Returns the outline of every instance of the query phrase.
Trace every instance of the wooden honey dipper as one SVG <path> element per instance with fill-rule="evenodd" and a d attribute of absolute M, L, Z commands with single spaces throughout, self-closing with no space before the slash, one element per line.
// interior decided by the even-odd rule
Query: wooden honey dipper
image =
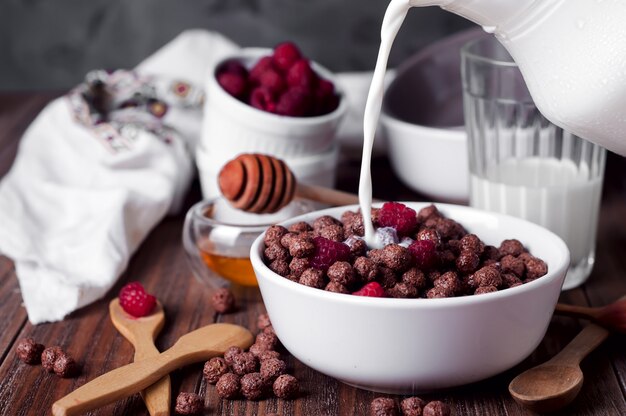
<path fill-rule="evenodd" d="M 295 196 L 331 205 L 348 205 L 358 203 L 358 196 L 353 194 L 322 187 L 297 183 L 296 178 L 285 162 L 272 156 L 261 154 L 241 154 L 223 166 L 218 177 L 219 188 L 226 199 L 236 208 L 252 213 L 274 213 L 288 204 Z"/>

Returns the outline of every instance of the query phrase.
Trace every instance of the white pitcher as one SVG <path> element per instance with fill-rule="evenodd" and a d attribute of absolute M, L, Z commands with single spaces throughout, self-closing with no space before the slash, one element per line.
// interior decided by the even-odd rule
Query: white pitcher
<path fill-rule="evenodd" d="M 621 155 L 626 155 L 626 0 L 409 0 L 410 5 L 416 7 L 435 5 L 473 21 L 494 34 L 506 48 L 520 68 L 534 101 L 543 115 L 555 124 Z"/>

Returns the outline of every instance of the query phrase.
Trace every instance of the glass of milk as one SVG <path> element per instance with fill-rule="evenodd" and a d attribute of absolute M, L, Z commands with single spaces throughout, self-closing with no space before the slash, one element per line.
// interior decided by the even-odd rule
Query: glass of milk
<path fill-rule="evenodd" d="M 571 264 L 563 286 L 564 290 L 574 288 L 585 282 L 592 270 L 595 258 L 595 240 L 606 155 L 605 149 L 561 129 L 544 118 L 535 106 L 522 77 L 521 72 L 508 53 L 493 37 L 467 43 L 462 50 L 462 73 L 464 93 L 464 113 L 467 132 L 470 175 L 470 206 L 517 216 L 544 226 L 559 235 L 567 243 L 571 257 Z"/>

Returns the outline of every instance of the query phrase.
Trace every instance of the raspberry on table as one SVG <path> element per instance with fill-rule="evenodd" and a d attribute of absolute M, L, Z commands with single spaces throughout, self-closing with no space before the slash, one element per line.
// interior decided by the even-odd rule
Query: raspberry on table
<path fill-rule="evenodd" d="M 315 247 L 313 253 L 309 258 L 311 266 L 319 270 L 327 270 L 331 265 L 337 261 L 348 261 L 350 257 L 350 247 L 340 242 L 336 242 L 319 236 L 312 239 Z"/>
<path fill-rule="evenodd" d="M 395 228 L 399 235 L 403 236 L 411 234 L 417 227 L 417 214 L 413 209 L 401 203 L 395 202 L 386 202 L 380 210 L 378 220 L 381 227 L 391 227 Z"/>
<path fill-rule="evenodd" d="M 275 46 L 273 51 L 272 62 L 277 68 L 283 71 L 287 71 L 292 65 L 302 57 L 302 55 L 298 47 L 292 42 L 284 42 Z"/>
<path fill-rule="evenodd" d="M 131 282 L 124 286 L 120 291 L 118 296 L 120 304 L 124 311 L 131 315 L 131 316 L 138 317 L 146 316 L 150 314 L 156 305 L 156 297 L 150 294 L 146 293 L 144 288 L 140 282 Z"/>
<path fill-rule="evenodd" d="M 385 297 L 386 293 L 383 287 L 378 282 L 374 281 L 375 282 L 370 282 L 366 284 L 360 289 L 352 293 L 352 295 L 370 297 Z"/>

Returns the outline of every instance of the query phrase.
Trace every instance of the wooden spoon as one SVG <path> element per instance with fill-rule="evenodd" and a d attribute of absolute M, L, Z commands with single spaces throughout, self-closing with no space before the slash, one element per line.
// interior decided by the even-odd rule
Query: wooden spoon
<path fill-rule="evenodd" d="M 260 154 L 241 154 L 224 165 L 219 173 L 218 180 L 220 189 L 225 198 L 236 208 L 253 213 L 273 213 L 287 205 L 295 196 L 332 205 L 346 205 L 358 203 L 358 196 L 353 194 L 322 187 L 297 183 L 294 174 L 283 161 L 272 156 Z"/>
<path fill-rule="evenodd" d="M 109 305 L 110 317 L 117 330 L 135 347 L 134 361 L 138 361 L 159 355 L 160 353 L 154 344 L 154 340 L 162 328 L 165 322 L 165 316 L 163 308 L 160 302 L 157 302 L 155 309 L 150 315 L 138 318 L 134 318 L 124 311 L 119 302 L 119 298 L 114 298 Z M 167 375 L 141 392 L 144 401 L 151 416 L 169 416 L 170 412 L 171 392 L 169 375 Z"/>
<path fill-rule="evenodd" d="M 220 323 L 208 325 L 184 335 L 169 349 L 154 357 L 132 363 L 113 370 L 98 377 L 57 401 L 52 406 L 52 412 L 54 416 L 65 416 L 78 415 L 123 398 L 147 388 L 172 371 L 185 365 L 196 362 L 205 361 L 212 357 L 221 355 L 231 346 L 238 346 L 242 348 L 247 348 L 253 343 L 253 337 L 250 331 L 240 326 Z"/>
<path fill-rule="evenodd" d="M 544 363 L 525 371 L 513 379 L 509 385 L 509 391 L 513 398 L 519 403 L 536 412 L 552 412 L 560 409 L 572 402 L 580 391 L 583 383 L 583 374 L 580 368 L 580 362 L 609 336 L 609 331 L 598 325 L 591 323 L 582 330 L 565 348 L 551 359 Z"/>
<path fill-rule="evenodd" d="M 557 314 L 593 320 L 595 322 L 605 327 L 618 332 L 626 333 L 626 297 L 623 297 L 610 304 L 600 307 L 589 307 L 561 304 L 556 304 L 555 313 Z"/>

